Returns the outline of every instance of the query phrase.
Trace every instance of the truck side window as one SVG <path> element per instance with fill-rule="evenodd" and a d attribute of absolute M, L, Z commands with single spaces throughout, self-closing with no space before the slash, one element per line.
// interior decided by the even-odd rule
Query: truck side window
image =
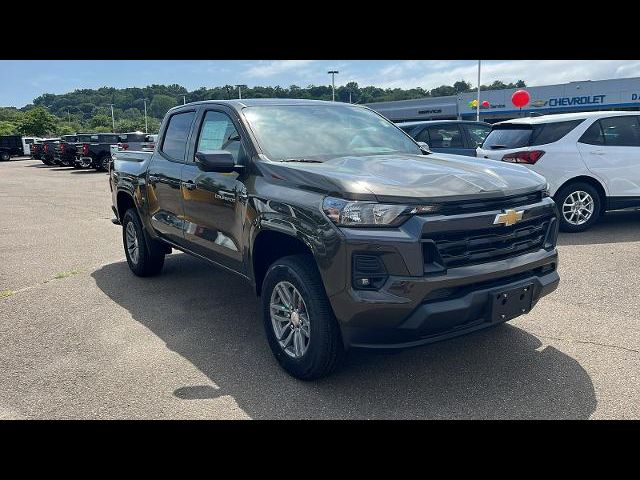
<path fill-rule="evenodd" d="M 244 151 L 240 137 L 230 117 L 221 112 L 213 111 L 208 111 L 204 117 L 199 135 L 197 150 L 195 151 L 205 153 L 218 150 L 225 150 L 231 152 L 237 164 L 246 164 Z"/>
<path fill-rule="evenodd" d="M 184 162 L 187 146 L 187 141 L 190 129 L 195 116 L 195 112 L 189 112 L 179 113 L 172 115 L 165 133 L 161 150 L 165 154 L 175 161 Z"/>

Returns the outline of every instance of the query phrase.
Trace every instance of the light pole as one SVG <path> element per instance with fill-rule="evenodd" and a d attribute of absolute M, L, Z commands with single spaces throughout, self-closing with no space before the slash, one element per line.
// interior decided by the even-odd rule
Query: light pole
<path fill-rule="evenodd" d="M 481 64 L 481 60 L 478 60 L 478 74 L 477 95 L 477 103 L 476 110 L 477 108 L 476 120 L 479 121 L 480 117 L 479 110 L 480 112 L 480 94 Z"/>
<path fill-rule="evenodd" d="M 187 96 L 183 95 L 183 105 L 186 104 L 186 97 Z"/>
<path fill-rule="evenodd" d="M 112 132 L 115 133 L 115 124 L 114 111 L 113 106 L 114 108 L 114 104 L 109 104 L 111 108 L 112 124 Z"/>
<path fill-rule="evenodd" d="M 247 85 L 241 84 L 239 85 L 235 85 L 238 89 L 238 99 L 242 99 L 241 93 L 241 89 L 242 87 L 247 88 Z"/>
<path fill-rule="evenodd" d="M 327 73 L 332 75 L 332 101 L 336 102 L 335 101 L 335 74 L 337 74 L 340 72 L 336 70 L 330 70 L 332 71 L 328 71 Z"/>
<path fill-rule="evenodd" d="M 145 128 L 145 133 L 148 133 L 148 129 L 147 112 L 147 98 L 143 99 L 144 105 L 144 110 Z"/>

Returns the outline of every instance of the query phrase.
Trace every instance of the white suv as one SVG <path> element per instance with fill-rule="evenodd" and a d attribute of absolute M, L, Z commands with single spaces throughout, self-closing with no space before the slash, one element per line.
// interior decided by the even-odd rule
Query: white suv
<path fill-rule="evenodd" d="M 477 157 L 521 164 L 544 176 L 549 183 L 549 194 L 554 197 L 561 215 L 560 227 L 563 231 L 576 232 L 585 230 L 593 225 L 604 211 L 640 206 L 640 112 L 603 111 L 549 115 L 516 119 L 494 124 L 490 133 L 476 152 Z"/>

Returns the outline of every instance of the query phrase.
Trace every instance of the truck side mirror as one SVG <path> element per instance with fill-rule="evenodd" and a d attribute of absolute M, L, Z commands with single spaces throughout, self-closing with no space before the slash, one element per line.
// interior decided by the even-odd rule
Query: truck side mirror
<path fill-rule="evenodd" d="M 211 151 L 207 153 L 199 152 L 195 153 L 195 162 L 200 169 L 206 172 L 212 172 L 229 173 L 235 171 L 236 167 L 235 161 L 231 152 L 223 150 L 217 150 L 215 151 Z"/>
<path fill-rule="evenodd" d="M 427 153 L 431 153 L 431 151 L 428 144 L 425 142 L 420 141 L 416 143 L 420 146 L 420 147 L 423 152 Z"/>

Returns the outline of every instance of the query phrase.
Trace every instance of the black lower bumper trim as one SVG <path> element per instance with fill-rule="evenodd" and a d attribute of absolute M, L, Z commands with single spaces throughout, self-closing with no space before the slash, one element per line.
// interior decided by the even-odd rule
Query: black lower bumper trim
<path fill-rule="evenodd" d="M 391 328 L 368 328 L 346 327 L 342 330 L 348 345 L 355 348 L 369 348 L 388 349 L 412 347 L 432 343 L 496 325 L 506 320 L 492 320 L 492 300 L 497 288 L 505 291 L 514 289 L 520 286 L 532 286 L 532 307 L 541 298 L 555 290 L 560 281 L 556 270 L 545 275 L 530 277 L 496 287 L 495 285 L 474 290 L 459 298 L 447 299 L 421 304 L 398 326 Z"/>

